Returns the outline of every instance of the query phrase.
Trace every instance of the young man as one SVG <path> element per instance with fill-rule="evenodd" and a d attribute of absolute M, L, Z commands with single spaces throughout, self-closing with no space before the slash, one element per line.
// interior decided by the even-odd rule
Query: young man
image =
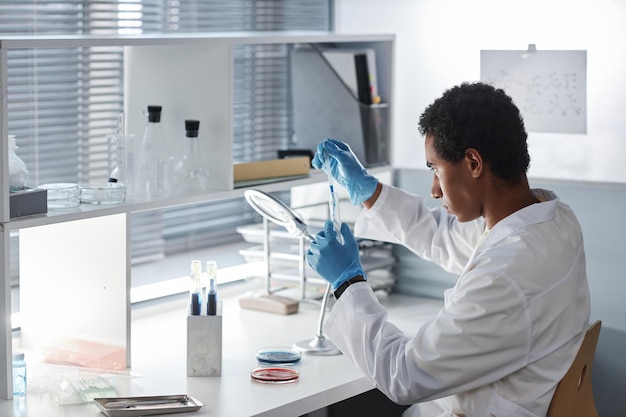
<path fill-rule="evenodd" d="M 341 227 L 344 244 L 340 244 L 329 221 L 308 249 L 307 259 L 312 268 L 331 283 L 338 300 L 327 317 L 325 332 L 389 399 L 402 404 L 415 404 L 404 413 L 411 416 L 524 417 L 545 416 L 555 389 L 575 357 L 589 321 L 590 305 L 581 228 L 572 210 L 549 191 L 529 188 L 526 172 L 529 165 L 525 127 L 517 107 L 503 91 L 482 83 L 465 83 L 447 91 L 423 112 L 418 129 L 425 138 L 426 165 L 434 172 L 430 196 L 441 201 L 441 207 L 428 209 L 423 198 L 383 184 L 367 173 L 346 144 L 329 138 L 319 144 L 313 165 L 324 169 L 348 190 L 352 203 L 365 206 L 355 225 L 355 235 L 404 245 L 422 258 L 428 259 L 459 275 L 456 285 L 444 293 L 444 304 L 437 316 L 420 328 L 415 335 L 407 336 L 388 321 L 386 312 L 367 283 L 360 262 L 357 244 L 347 225 Z"/>

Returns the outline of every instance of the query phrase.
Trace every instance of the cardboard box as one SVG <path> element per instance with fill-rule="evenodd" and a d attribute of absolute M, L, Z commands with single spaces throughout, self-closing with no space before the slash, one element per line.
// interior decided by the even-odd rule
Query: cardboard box
<path fill-rule="evenodd" d="M 306 156 L 301 157 L 295 157 L 287 158 L 234 164 L 234 182 L 261 180 L 270 179 L 279 179 L 283 177 L 288 177 L 308 175 L 310 171 L 310 158 Z"/>

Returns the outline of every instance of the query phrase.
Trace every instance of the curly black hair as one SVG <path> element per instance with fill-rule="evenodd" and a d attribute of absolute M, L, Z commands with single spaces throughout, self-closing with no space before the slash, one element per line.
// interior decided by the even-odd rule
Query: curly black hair
<path fill-rule="evenodd" d="M 423 135 L 433 135 L 434 147 L 439 157 L 450 162 L 458 162 L 463 158 L 466 149 L 473 148 L 479 152 L 496 177 L 513 184 L 523 179 L 530 163 L 527 144 L 527 133 L 519 110 L 508 95 L 502 90 L 481 82 L 464 83 L 445 91 L 443 95 L 426 108 L 419 120 L 419 132 Z"/>

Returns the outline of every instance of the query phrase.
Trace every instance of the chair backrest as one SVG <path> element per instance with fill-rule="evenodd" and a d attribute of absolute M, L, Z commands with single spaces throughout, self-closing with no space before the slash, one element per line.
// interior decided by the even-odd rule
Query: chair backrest
<path fill-rule="evenodd" d="M 593 396 L 592 387 L 592 369 L 593 361 L 601 327 L 601 321 L 598 320 L 588 328 L 581 346 L 571 366 L 568 371 L 558 384 L 550 405 L 547 415 L 547 417 L 598 417 Z"/>

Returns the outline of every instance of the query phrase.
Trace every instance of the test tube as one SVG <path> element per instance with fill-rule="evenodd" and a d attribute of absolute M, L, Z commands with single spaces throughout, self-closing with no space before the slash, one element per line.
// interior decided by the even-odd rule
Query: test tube
<path fill-rule="evenodd" d="M 197 260 L 191 261 L 190 274 L 190 310 L 191 315 L 201 315 L 202 298 L 201 269 L 201 261 Z"/>
<path fill-rule="evenodd" d="M 209 282 L 207 293 L 207 315 L 217 315 L 217 285 L 216 281 L 217 275 L 217 261 L 207 261 L 206 270 Z"/>
<path fill-rule="evenodd" d="M 325 153 L 325 163 L 327 170 L 328 179 L 329 187 L 329 210 L 330 218 L 333 223 L 334 230 L 337 234 L 337 238 L 339 242 L 343 244 L 343 239 L 341 233 L 341 224 L 339 208 L 339 203 L 337 198 L 337 194 L 334 186 L 334 182 L 330 172 L 329 157 L 327 153 Z"/>

